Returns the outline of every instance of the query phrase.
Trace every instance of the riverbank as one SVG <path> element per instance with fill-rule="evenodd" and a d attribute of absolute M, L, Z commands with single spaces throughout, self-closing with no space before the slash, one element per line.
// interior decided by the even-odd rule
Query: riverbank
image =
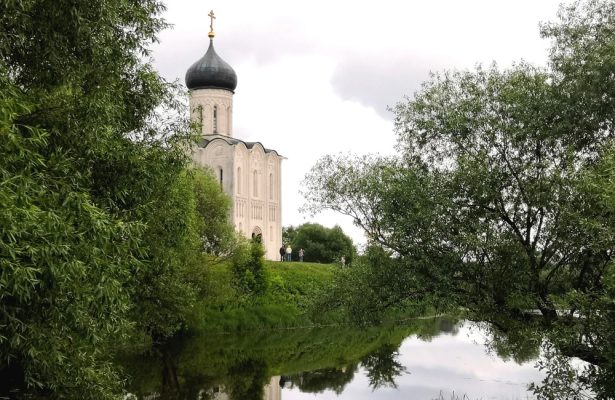
<path fill-rule="evenodd" d="M 260 296 L 242 296 L 233 284 L 233 275 L 229 264 L 221 263 L 213 265 L 208 272 L 205 301 L 195 306 L 196 312 L 189 329 L 204 332 L 235 332 L 298 328 L 339 323 L 340 317 L 333 312 L 326 315 L 310 315 L 311 304 L 332 284 L 335 271 L 340 266 L 333 264 L 265 261 L 265 274 L 267 283 L 265 293 Z"/>

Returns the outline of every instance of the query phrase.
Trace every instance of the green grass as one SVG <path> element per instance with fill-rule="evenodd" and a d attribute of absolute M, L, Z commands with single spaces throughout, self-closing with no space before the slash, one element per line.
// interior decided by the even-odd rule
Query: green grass
<path fill-rule="evenodd" d="M 285 300 L 301 308 L 308 306 L 310 301 L 329 285 L 333 280 L 335 265 L 331 264 L 304 263 L 292 262 L 272 262 L 270 261 L 266 263 L 267 276 L 269 283 L 268 293 L 265 295 L 270 297 L 274 300 Z"/>
<path fill-rule="evenodd" d="M 195 316 L 189 329 L 200 331 L 223 332 L 252 331 L 314 326 L 315 325 L 309 316 L 310 305 L 328 286 L 332 282 L 336 265 L 328 264 L 266 261 L 265 268 L 267 283 L 267 291 L 260 297 L 241 296 L 233 285 L 233 276 L 229 265 L 225 263 L 217 264 L 210 268 L 208 274 L 208 284 L 204 301 L 196 306 Z"/>

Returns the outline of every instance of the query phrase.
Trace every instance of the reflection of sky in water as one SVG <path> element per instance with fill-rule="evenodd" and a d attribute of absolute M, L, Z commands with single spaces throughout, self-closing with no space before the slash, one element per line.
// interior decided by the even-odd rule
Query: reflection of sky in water
<path fill-rule="evenodd" d="M 513 361 L 504 361 L 493 354 L 488 354 L 483 344 L 487 340 L 482 332 L 466 323 L 461 326 L 457 335 L 443 335 L 433 338 L 429 343 L 412 336 L 402 342 L 397 360 L 407 368 L 408 373 L 396 378 L 398 389 L 382 388 L 373 391 L 369 386 L 369 382 L 362 367 L 340 396 L 329 390 L 317 394 L 300 392 L 298 388 L 282 389 L 282 400 L 319 399 L 424 399 L 429 400 L 438 398 L 441 392 L 444 400 L 449 400 L 453 392 L 461 399 L 465 395 L 471 400 L 479 399 L 484 400 L 491 399 L 520 400 L 532 397 L 525 388 L 529 382 L 542 380 L 542 375 L 534 366 L 534 362 L 525 363 L 520 365 Z"/>

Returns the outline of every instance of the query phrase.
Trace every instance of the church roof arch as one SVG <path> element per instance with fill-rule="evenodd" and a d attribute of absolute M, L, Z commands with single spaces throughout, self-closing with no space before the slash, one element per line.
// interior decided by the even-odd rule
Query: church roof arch
<path fill-rule="evenodd" d="M 265 149 L 263 145 L 259 142 L 254 142 L 250 148 L 250 152 L 260 158 L 265 156 Z"/>
<path fill-rule="evenodd" d="M 248 149 L 243 142 L 241 142 L 236 145 L 235 146 L 235 151 L 242 156 L 246 156 L 249 154 L 249 150 Z"/>
<path fill-rule="evenodd" d="M 199 144 L 199 147 L 203 148 L 207 148 L 211 144 L 217 141 L 223 141 L 232 146 L 243 145 L 246 149 L 250 150 L 259 149 L 266 154 L 275 153 L 276 156 L 282 157 L 276 150 L 265 148 L 261 142 L 249 142 L 243 141 L 239 139 L 226 136 L 218 135 L 208 135 L 203 138 Z"/>
<path fill-rule="evenodd" d="M 267 157 L 268 161 L 274 161 L 278 159 L 280 157 L 278 153 L 274 150 L 270 151 L 272 152 L 267 153 Z"/>
<path fill-rule="evenodd" d="M 211 145 L 204 148 L 203 149 L 204 153 L 206 157 L 217 157 L 222 156 L 226 154 L 228 154 L 229 148 L 228 144 L 224 142 L 221 142 L 217 141 L 212 143 L 211 144 Z"/>

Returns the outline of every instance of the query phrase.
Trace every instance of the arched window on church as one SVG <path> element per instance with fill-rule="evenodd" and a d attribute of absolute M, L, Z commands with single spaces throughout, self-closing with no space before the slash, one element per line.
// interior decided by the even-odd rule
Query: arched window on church
<path fill-rule="evenodd" d="M 241 172 L 241 167 L 238 167 L 237 170 L 237 194 L 241 194 L 241 186 L 242 181 Z"/>
<path fill-rule="evenodd" d="M 216 134 L 218 133 L 218 109 L 217 105 L 214 105 L 213 110 L 213 133 Z"/>
<path fill-rule="evenodd" d="M 220 187 L 223 188 L 223 170 L 220 166 L 219 168 L 219 177 Z"/>
<path fill-rule="evenodd" d="M 274 199 L 274 186 L 273 173 L 270 173 L 269 176 L 269 199 L 272 200 Z"/>
<path fill-rule="evenodd" d="M 253 173 L 253 195 L 254 197 L 258 197 L 258 174 L 257 170 L 254 170 Z"/>

